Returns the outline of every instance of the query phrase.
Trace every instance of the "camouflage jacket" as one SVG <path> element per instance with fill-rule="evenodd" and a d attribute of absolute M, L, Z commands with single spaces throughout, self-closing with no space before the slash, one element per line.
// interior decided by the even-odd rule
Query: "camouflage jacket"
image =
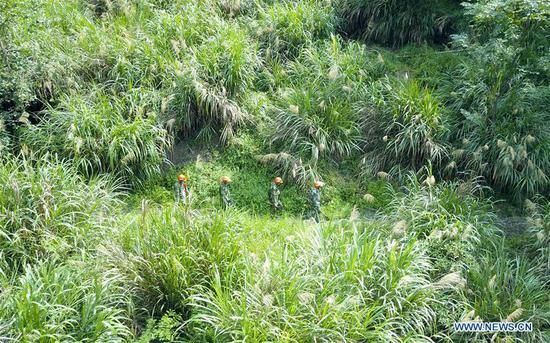
<path fill-rule="evenodd" d="M 179 202 L 181 201 L 184 202 L 188 200 L 189 194 L 189 192 L 187 184 L 185 183 L 176 182 L 174 186 L 174 190 L 176 201 Z"/>
<path fill-rule="evenodd" d="M 320 209 L 321 196 L 321 192 L 320 189 L 314 188 L 314 187 L 310 189 L 309 193 L 309 197 L 311 204 L 314 209 Z"/>
<path fill-rule="evenodd" d="M 233 203 L 230 193 L 229 185 L 222 183 L 220 185 L 220 196 L 222 200 L 223 207 L 225 208 L 232 205 Z"/>
<path fill-rule="evenodd" d="M 280 191 L 278 187 L 275 183 L 271 183 L 271 185 L 269 189 L 268 195 L 270 203 L 274 206 L 278 206 L 280 205 L 280 201 L 279 197 L 280 195 Z"/>

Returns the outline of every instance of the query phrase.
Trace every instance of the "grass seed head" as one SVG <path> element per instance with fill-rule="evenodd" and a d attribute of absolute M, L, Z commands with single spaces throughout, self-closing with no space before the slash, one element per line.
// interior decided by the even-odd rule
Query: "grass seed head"
<path fill-rule="evenodd" d="M 459 228 L 458 230 L 457 226 L 453 225 L 449 231 L 447 231 L 447 234 L 446 234 L 448 238 L 453 239 L 457 237 L 459 232 Z"/>
<path fill-rule="evenodd" d="M 527 211 L 532 214 L 535 214 L 537 211 L 537 206 L 535 203 L 528 199 L 527 198 L 524 202 L 524 206 Z"/>
<path fill-rule="evenodd" d="M 520 307 L 515 310 L 506 317 L 504 321 L 507 322 L 514 322 L 521 318 L 522 315 L 524 311 L 524 309 Z"/>
<path fill-rule="evenodd" d="M 327 304 L 331 305 L 335 304 L 336 300 L 336 297 L 333 295 L 329 295 L 331 296 L 328 296 L 325 300 Z"/>
<path fill-rule="evenodd" d="M 459 159 L 457 158 L 461 158 L 464 155 L 465 151 L 464 149 L 456 149 L 452 151 L 452 153 L 453 157 Z"/>
<path fill-rule="evenodd" d="M 372 195 L 368 193 L 366 193 L 363 197 L 364 200 L 368 203 L 373 203 L 375 201 L 375 197 Z"/>
<path fill-rule="evenodd" d="M 318 148 L 319 152 L 324 152 L 326 147 L 325 144 L 321 143 L 319 143 Z"/>
<path fill-rule="evenodd" d="M 329 79 L 334 81 L 335 80 L 338 78 L 339 74 L 338 66 L 332 66 L 329 71 L 328 75 Z"/>
<path fill-rule="evenodd" d="M 428 176 L 424 182 L 427 185 L 431 187 L 435 185 L 436 181 L 434 176 L 433 175 L 429 175 L 431 176 Z"/>
<path fill-rule="evenodd" d="M 298 298 L 301 304 L 303 305 L 307 305 L 311 303 L 314 299 L 314 294 L 307 292 L 303 292 L 298 294 Z"/>
<path fill-rule="evenodd" d="M 271 265 L 269 259 L 266 259 L 262 267 L 262 270 L 264 274 L 265 274 L 269 273 Z"/>
<path fill-rule="evenodd" d="M 489 280 L 488 284 L 488 288 L 490 289 L 494 289 L 496 278 L 496 274 Z"/>
<path fill-rule="evenodd" d="M 430 239 L 439 240 L 441 240 L 442 239 L 444 235 L 443 231 L 435 229 L 436 230 L 433 230 L 429 236 Z"/>
<path fill-rule="evenodd" d="M 511 146 L 508 147 L 508 149 L 510 158 L 513 162 L 516 158 L 516 153 L 515 149 Z"/>
<path fill-rule="evenodd" d="M 168 105 L 169 99 L 170 101 L 169 97 L 165 97 L 162 99 L 161 108 L 161 113 L 165 113 L 167 111 Z"/>
<path fill-rule="evenodd" d="M 349 220 L 352 222 L 353 222 L 359 219 L 360 215 L 358 209 L 357 210 L 357 206 L 354 205 L 350 214 Z"/>
<path fill-rule="evenodd" d="M 456 166 L 457 166 L 455 161 L 450 161 L 452 162 L 448 163 L 446 167 L 445 168 L 445 169 L 450 170 L 452 170 L 456 168 Z"/>
<path fill-rule="evenodd" d="M 408 227 L 407 223 L 405 220 L 401 220 L 394 224 L 393 228 L 392 229 L 392 235 L 396 237 L 401 236 L 405 233 Z"/>
<path fill-rule="evenodd" d="M 438 281 L 436 283 L 437 286 L 445 288 L 451 288 L 456 287 L 461 288 L 465 287 L 467 281 L 463 278 L 459 272 L 452 272 L 444 276 Z"/>
<path fill-rule="evenodd" d="M 263 296 L 262 301 L 262 302 L 265 306 L 270 307 L 272 306 L 274 301 L 274 297 L 271 294 L 267 294 Z"/>
<path fill-rule="evenodd" d="M 461 322 L 468 322 L 472 321 L 472 320 L 475 316 L 475 309 L 470 311 L 462 318 Z"/>
<path fill-rule="evenodd" d="M 389 174 L 385 172 L 381 171 L 377 173 L 377 176 L 382 179 L 389 179 Z"/>

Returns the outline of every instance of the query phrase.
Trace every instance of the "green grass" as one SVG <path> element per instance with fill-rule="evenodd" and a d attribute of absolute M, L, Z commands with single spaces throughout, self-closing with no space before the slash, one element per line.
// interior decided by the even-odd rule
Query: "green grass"
<path fill-rule="evenodd" d="M 413 3 L 400 1 L 173 0 L 6 0 L 0 6 L 0 341 L 43 342 L 267 342 L 405 342 L 468 342 L 549 341 L 549 176 L 549 76 L 547 42 L 550 19 L 545 1 L 482 0 L 461 5 L 455 1 Z M 528 334 L 459 334 L 452 331 L 452 322 L 471 320 L 500 321 L 533 321 L 534 331 Z M 311 208 L 306 193 L 315 179 L 324 181 L 320 226 L 303 218 Z M 186 206 L 174 204 L 173 185 L 179 173 L 187 174 L 194 201 Z M 285 210 L 273 217 L 266 193 L 275 175 L 284 177 L 281 197 Z M 219 196 L 219 179 L 230 175 L 235 207 L 222 212 Z M 524 232 L 502 232 L 497 228 L 506 215 L 523 216 Z"/>
<path fill-rule="evenodd" d="M 542 339 L 549 320 L 545 308 L 548 298 L 544 256 L 536 253 L 541 245 L 532 245 L 532 256 L 514 255 L 502 244 L 488 250 L 487 242 L 500 240 L 496 234 L 492 204 L 475 196 L 476 185 L 439 183 L 428 187 L 412 176 L 403 192 L 383 181 L 371 182 L 367 189 L 377 200 L 352 209 L 349 202 L 358 191 L 352 182 L 340 182 L 338 190 L 328 186 L 324 194 L 333 197 L 324 203 L 322 225 L 304 221 L 289 208 L 280 218 L 237 208 L 224 212 L 207 202 L 190 208 L 175 205 L 167 193 L 160 203 L 134 196 L 124 213 L 108 183 L 98 183 L 95 190 L 66 165 L 53 161 L 20 172 L 16 167 L 5 184 L 13 185 L 32 174 L 35 189 L 18 208 L 33 220 L 39 245 L 26 247 L 31 259 L 8 244 L 2 255 L 1 281 L 3 290 L 0 313 L 3 319 L 2 336 L 18 340 L 71 341 L 101 340 L 104 335 L 121 341 L 129 337 L 143 340 L 218 341 L 251 340 L 301 341 L 323 336 L 330 340 L 376 340 L 395 341 L 428 339 L 468 339 L 469 335 L 458 335 L 450 331 L 451 322 L 461 320 L 471 312 L 486 320 L 501 320 L 513 314 L 534 322 L 535 333 L 521 337 L 528 342 Z M 59 190 L 56 204 L 70 203 L 69 197 L 74 186 L 88 197 L 74 195 L 89 206 L 91 197 L 101 194 L 103 199 L 113 198 L 111 206 L 104 203 L 103 210 L 86 207 L 89 212 L 73 213 L 71 207 L 56 207 L 70 219 L 68 230 L 47 233 L 72 249 L 64 250 L 37 235 L 44 227 L 42 214 L 29 211 L 45 197 L 38 186 Z M 23 255 L 28 263 L 17 270 L 12 262 Z M 534 220 L 544 214 L 544 207 L 532 206 Z M 240 200 L 249 190 L 235 186 L 234 194 Z M 223 166 L 218 161 L 204 163 L 209 170 Z M 199 184 L 210 180 L 210 176 L 197 173 Z M 22 235 L 22 231 L 9 233 L 3 223 L 3 234 Z M 50 246 L 54 254 L 36 253 Z M 53 175 L 58 184 L 46 186 Z M 241 169 L 248 176 L 255 175 L 251 170 Z M 200 197 L 209 198 L 208 193 L 198 193 Z M 101 217 L 106 210 L 111 217 Z"/>
<path fill-rule="evenodd" d="M 86 182 L 77 172 L 74 166 L 53 160 L 35 161 L 27 160 L 23 157 L 20 161 L 8 160 L 0 168 L 0 179 L 3 186 L 0 189 L 0 219 L 2 256 L 9 267 L 8 271 L 13 272 L 23 269 L 27 265 L 46 259 L 61 260 L 74 254 L 78 255 L 87 248 L 86 243 L 97 239 L 101 231 L 105 230 L 113 219 L 109 215 L 120 204 L 115 192 L 117 188 L 111 179 L 105 177 L 93 179 Z"/>

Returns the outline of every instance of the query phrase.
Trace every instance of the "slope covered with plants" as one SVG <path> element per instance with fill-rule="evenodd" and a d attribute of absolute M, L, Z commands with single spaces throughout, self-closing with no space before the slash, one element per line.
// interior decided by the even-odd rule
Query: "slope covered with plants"
<path fill-rule="evenodd" d="M 550 205 L 550 4 L 541 0 L 416 1 L 367 0 L 219 0 L 5 0 L 0 5 L 0 340 L 30 342 L 266 342 L 387 342 L 550 341 Z M 532 321 L 531 333 L 460 333 L 453 330 L 454 321 Z M 306 191 L 314 179 L 324 180 L 321 225 L 301 218 L 309 211 Z M 272 218 L 267 197 L 268 184 L 276 174 L 284 178 L 282 215 Z M 174 203 L 171 186 L 180 172 L 189 176 L 194 201 L 187 207 Z M 235 207 L 222 212 L 218 192 L 219 178 L 230 175 Z"/>

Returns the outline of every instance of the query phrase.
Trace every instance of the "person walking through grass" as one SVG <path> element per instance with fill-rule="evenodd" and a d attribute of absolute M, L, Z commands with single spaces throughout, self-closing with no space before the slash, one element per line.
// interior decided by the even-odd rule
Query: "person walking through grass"
<path fill-rule="evenodd" d="M 310 189 L 309 193 L 309 197 L 311 205 L 311 216 L 315 221 L 316 223 L 320 223 L 320 213 L 321 193 L 321 189 L 324 185 L 324 183 L 320 181 L 315 181 L 312 188 Z"/>
<path fill-rule="evenodd" d="M 190 192 L 187 184 L 188 180 L 187 176 L 181 174 L 177 176 L 178 180 L 175 184 L 174 188 L 176 203 L 188 204 L 190 201 Z"/>
<path fill-rule="evenodd" d="M 231 179 L 227 176 L 223 176 L 221 180 L 220 185 L 220 195 L 222 203 L 222 208 L 225 210 L 232 206 L 233 206 L 233 201 L 231 197 L 229 186 L 230 182 L 231 184 Z"/>
<path fill-rule="evenodd" d="M 275 214 L 279 213 L 282 211 L 283 207 L 282 203 L 280 199 L 280 191 L 279 186 L 283 184 L 283 181 L 281 177 L 276 177 L 273 182 L 272 182 L 268 193 L 269 201 L 271 205 L 272 209 L 272 213 Z"/>

